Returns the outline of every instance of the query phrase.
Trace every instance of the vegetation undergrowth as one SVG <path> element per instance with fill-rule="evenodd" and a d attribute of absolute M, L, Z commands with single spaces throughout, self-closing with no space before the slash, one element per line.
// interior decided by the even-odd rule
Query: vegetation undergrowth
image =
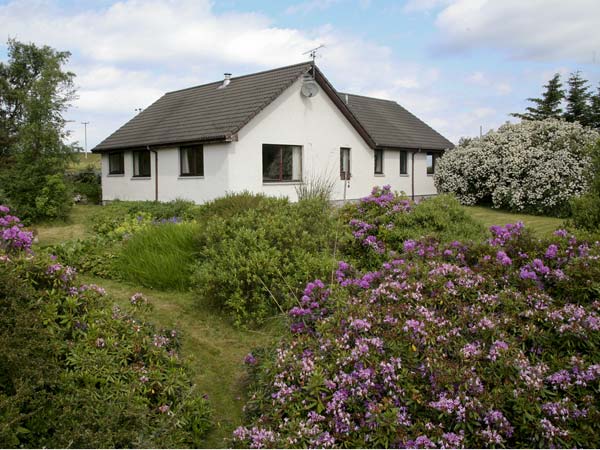
<path fill-rule="evenodd" d="M 188 369 L 179 357 L 180 335 L 179 330 L 158 328 L 147 320 L 152 306 L 142 293 L 134 293 L 123 307 L 113 306 L 103 287 L 78 283 L 75 270 L 42 253 L 34 254 L 30 250 L 32 234 L 20 228 L 19 219 L 9 214 L 8 208 L 0 205 L 0 418 L 0 442 L 9 447 L 145 447 L 199 445 L 210 425 L 210 409 L 207 401 L 194 389 Z"/>
<path fill-rule="evenodd" d="M 336 221 L 328 202 L 317 199 L 301 201 L 293 204 L 281 199 L 262 200 L 256 207 L 228 216 L 212 216 L 205 221 L 198 236 L 198 259 L 195 265 L 192 282 L 202 305 L 211 305 L 228 312 L 236 324 L 242 326 L 260 324 L 268 317 L 284 313 L 297 302 L 303 287 L 316 273 L 325 278 L 335 267 L 333 252 L 335 225 Z"/>
<path fill-rule="evenodd" d="M 600 243 L 588 244 L 560 229 L 548 240 L 534 239 L 520 223 L 492 227 L 489 240 L 471 243 L 441 243 L 432 237 L 404 240 L 401 245 L 384 248 L 388 259 L 372 271 L 359 270 L 345 262 L 340 262 L 333 284 L 317 280 L 307 285 L 299 305 L 289 310 L 290 332 L 274 350 L 250 354 L 246 360 L 253 383 L 246 408 L 248 423 L 234 432 L 233 445 L 243 447 L 331 447 L 470 448 L 503 446 L 516 448 L 549 447 L 597 447 L 600 443 L 600 413 L 597 401 L 600 372 Z M 373 264 L 365 259 L 381 260 L 380 245 L 364 245 L 365 234 L 354 237 L 365 250 L 360 257 L 364 268 Z M 385 191 L 377 190 L 371 200 L 392 214 L 405 214 Z M 385 221 L 368 229 L 372 235 L 382 236 Z M 356 221 L 365 222 L 366 209 L 357 209 Z"/>
<path fill-rule="evenodd" d="M 246 400 L 244 358 L 253 348 L 273 345 L 284 331 L 279 321 L 271 321 L 259 329 L 251 330 L 244 330 L 232 325 L 229 317 L 211 309 L 199 310 L 194 302 L 195 298 L 193 292 L 176 292 L 153 289 L 145 289 L 144 294 L 153 305 L 152 320 L 161 328 L 180 330 L 180 352 L 190 369 L 190 376 L 199 393 L 206 396 L 211 407 L 212 426 L 197 446 L 205 448 L 220 448 L 226 446 L 226 442 L 235 428 L 243 422 L 243 405 Z M 139 286 L 128 282 L 108 280 L 84 275 L 80 277 L 86 284 L 101 284 L 114 301 L 123 308 L 128 304 L 132 295 L 140 290 Z"/>
<path fill-rule="evenodd" d="M 343 257 L 358 267 L 374 267 L 393 256 L 395 250 L 402 247 L 403 242 L 409 239 L 431 237 L 441 242 L 464 241 L 480 241 L 485 235 L 485 230 L 479 221 L 472 218 L 453 196 L 441 195 L 415 203 L 392 191 L 390 186 L 374 187 L 370 196 L 365 197 L 358 203 L 346 205 L 341 211 L 344 222 L 349 225 L 342 241 L 341 250 Z"/>

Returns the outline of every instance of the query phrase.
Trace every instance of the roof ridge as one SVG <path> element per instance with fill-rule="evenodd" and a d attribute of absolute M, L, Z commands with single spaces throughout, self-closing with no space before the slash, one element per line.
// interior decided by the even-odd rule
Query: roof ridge
<path fill-rule="evenodd" d="M 341 92 L 338 91 L 338 94 L 343 95 L 347 95 L 357 97 L 365 98 L 374 100 L 390 102 L 394 103 L 398 103 L 394 100 L 386 99 L 376 97 L 372 97 L 363 95 L 349 93 Z"/>
<path fill-rule="evenodd" d="M 306 61 L 304 62 L 280 67 L 242 75 L 231 78 L 231 81 L 240 79 L 252 76 L 259 75 L 286 69 L 292 68 L 297 66 L 308 65 L 312 65 L 312 61 Z M 213 84 L 221 84 L 223 80 L 215 81 L 199 85 L 189 87 L 166 92 L 164 95 L 175 93 L 198 88 L 209 86 Z"/>

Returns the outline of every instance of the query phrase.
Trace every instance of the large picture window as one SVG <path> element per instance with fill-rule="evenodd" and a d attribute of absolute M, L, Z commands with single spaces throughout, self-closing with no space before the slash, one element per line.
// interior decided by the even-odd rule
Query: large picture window
<path fill-rule="evenodd" d="M 204 176 L 203 153 L 203 147 L 201 144 L 196 146 L 188 146 L 180 148 L 180 176 Z"/>
<path fill-rule="evenodd" d="M 400 175 L 407 175 L 408 173 L 408 152 L 406 151 L 401 151 L 399 152 L 400 156 Z"/>
<path fill-rule="evenodd" d="M 435 173 L 435 169 L 436 161 L 438 155 L 436 153 L 432 152 L 428 152 L 427 155 L 427 173 L 428 175 L 432 175 Z"/>
<path fill-rule="evenodd" d="M 349 180 L 351 175 L 350 168 L 350 148 L 340 148 L 340 178 L 343 180 Z"/>
<path fill-rule="evenodd" d="M 141 151 L 133 151 L 133 177 L 151 177 L 151 166 L 150 151 L 146 150 Z"/>
<path fill-rule="evenodd" d="M 380 175 L 378 174 L 383 174 L 383 160 L 384 150 L 382 149 L 375 149 L 374 158 L 374 173 Z"/>
<path fill-rule="evenodd" d="M 124 174 L 124 152 L 113 152 L 109 154 L 109 175 L 120 175 Z"/>
<path fill-rule="evenodd" d="M 263 182 L 302 181 L 302 146 L 284 145 L 263 144 L 262 150 L 263 170 Z"/>

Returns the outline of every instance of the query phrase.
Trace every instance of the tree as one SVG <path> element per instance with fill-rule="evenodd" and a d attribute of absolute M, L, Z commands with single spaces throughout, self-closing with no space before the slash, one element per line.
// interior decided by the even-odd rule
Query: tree
<path fill-rule="evenodd" d="M 510 115 L 526 120 L 542 120 L 550 118 L 560 118 L 562 111 L 560 106 L 562 101 L 564 98 L 564 91 L 560 80 L 560 76 L 557 72 L 552 79 L 544 86 L 546 89 L 541 98 L 529 98 L 526 100 L 535 103 L 536 107 L 532 106 L 526 108 L 527 112 L 523 114 L 517 113 L 513 113 Z"/>
<path fill-rule="evenodd" d="M 596 94 L 591 97 L 590 102 L 590 126 L 597 129 L 600 129 L 600 83 Z"/>
<path fill-rule="evenodd" d="M 588 81 L 582 78 L 579 70 L 570 75 L 568 82 L 569 87 L 566 97 L 567 104 L 564 116 L 565 120 L 572 122 L 578 122 L 587 127 L 590 123 L 590 107 L 588 103 L 591 96 L 587 85 Z"/>
<path fill-rule="evenodd" d="M 0 184 L 4 192 L 0 192 L 19 214 L 30 220 L 58 217 L 54 214 L 59 210 L 62 216 L 69 209 L 64 207 L 45 210 L 40 205 L 59 202 L 70 202 L 70 195 L 64 195 L 64 189 L 59 189 L 61 199 L 49 199 L 58 184 L 64 183 L 64 171 L 74 151 L 74 146 L 65 144 L 68 133 L 65 129 L 65 120 L 62 115 L 75 97 L 73 82 L 74 74 L 63 69 L 70 56 L 69 52 L 57 51 L 49 47 L 22 43 L 10 38 L 8 44 L 8 61 L 0 64 Z"/>

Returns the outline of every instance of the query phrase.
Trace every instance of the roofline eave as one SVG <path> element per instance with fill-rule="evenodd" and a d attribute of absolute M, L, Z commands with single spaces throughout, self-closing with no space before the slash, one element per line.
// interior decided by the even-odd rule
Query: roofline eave
<path fill-rule="evenodd" d="M 180 146 L 200 144 L 212 144 L 233 142 L 237 140 L 237 136 L 234 134 L 226 134 L 228 135 L 210 136 L 210 137 L 181 141 L 167 141 L 129 145 L 122 145 L 103 148 L 98 148 L 98 146 L 92 149 L 91 152 L 101 154 L 116 151 L 135 150 L 146 149 L 150 147 L 154 149 L 166 148 L 176 146 Z"/>

